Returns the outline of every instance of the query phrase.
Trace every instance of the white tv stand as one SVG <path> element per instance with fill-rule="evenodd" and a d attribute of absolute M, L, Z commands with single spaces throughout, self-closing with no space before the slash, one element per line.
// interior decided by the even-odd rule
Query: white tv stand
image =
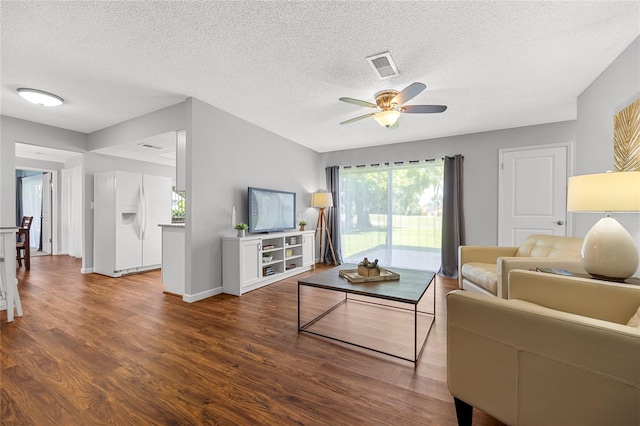
<path fill-rule="evenodd" d="M 223 272 L 222 276 L 223 292 L 237 296 L 280 280 L 312 269 L 315 263 L 315 249 L 314 230 L 310 231 L 295 231 L 266 234 L 252 234 L 245 237 L 224 237 L 222 242 L 223 254 Z M 267 256 L 272 256 L 271 260 L 262 259 Z"/>

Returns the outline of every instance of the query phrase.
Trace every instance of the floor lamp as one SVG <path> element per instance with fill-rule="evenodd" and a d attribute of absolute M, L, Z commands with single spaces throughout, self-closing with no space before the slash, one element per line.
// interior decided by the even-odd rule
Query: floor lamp
<path fill-rule="evenodd" d="M 334 265 L 338 266 L 337 263 L 330 234 L 328 229 L 326 216 L 325 212 L 325 208 L 334 206 L 333 205 L 332 193 L 313 193 L 311 200 L 311 207 L 320 208 L 314 236 L 320 231 L 320 245 L 319 245 L 321 260 L 323 259 L 324 255 L 322 249 L 323 243 L 323 234 L 326 233 L 326 238 L 331 251 Z"/>

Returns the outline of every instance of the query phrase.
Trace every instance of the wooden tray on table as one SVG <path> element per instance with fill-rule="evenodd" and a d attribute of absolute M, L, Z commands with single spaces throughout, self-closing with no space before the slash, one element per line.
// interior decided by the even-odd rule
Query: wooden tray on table
<path fill-rule="evenodd" d="M 391 271 L 387 270 L 383 268 L 380 268 L 380 275 L 368 277 L 365 277 L 359 274 L 357 269 L 347 269 L 339 271 L 339 276 L 343 277 L 350 282 L 355 283 L 373 282 L 380 281 L 396 281 L 400 279 L 400 275 Z"/>

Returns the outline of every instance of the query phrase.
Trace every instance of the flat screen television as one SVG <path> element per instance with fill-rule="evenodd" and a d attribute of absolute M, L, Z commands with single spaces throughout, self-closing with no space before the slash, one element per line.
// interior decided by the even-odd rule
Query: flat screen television
<path fill-rule="evenodd" d="M 256 233 L 274 232 L 288 230 L 296 228 L 296 193 L 283 191 L 259 188 L 249 187 L 248 192 L 249 232 Z"/>

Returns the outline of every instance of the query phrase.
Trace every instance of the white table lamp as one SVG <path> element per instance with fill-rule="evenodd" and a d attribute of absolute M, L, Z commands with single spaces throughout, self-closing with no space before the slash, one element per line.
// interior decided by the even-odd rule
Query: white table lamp
<path fill-rule="evenodd" d="M 585 236 L 581 251 L 581 261 L 585 270 L 592 276 L 611 280 L 622 281 L 632 276 L 639 266 L 639 254 L 633 239 L 620 223 L 610 216 L 610 212 L 640 212 L 640 171 L 636 172 L 613 172 L 569 177 L 567 197 L 567 210 L 573 212 L 605 212 L 606 216 L 598 221 Z"/>

